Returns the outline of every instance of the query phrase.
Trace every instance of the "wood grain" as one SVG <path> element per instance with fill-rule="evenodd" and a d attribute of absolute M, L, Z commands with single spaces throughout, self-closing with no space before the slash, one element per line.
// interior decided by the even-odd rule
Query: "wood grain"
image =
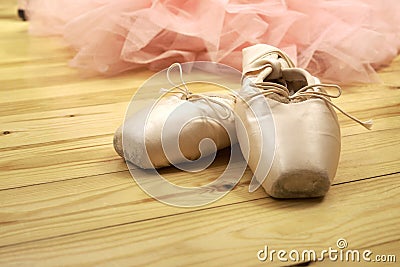
<path fill-rule="evenodd" d="M 266 244 L 275 249 L 310 249 L 321 250 L 335 245 L 338 238 L 345 237 L 352 248 L 357 249 L 366 248 L 398 240 L 400 233 L 398 226 L 399 212 L 397 208 L 400 204 L 400 186 L 393 186 L 400 177 L 396 174 L 384 177 L 339 185 L 323 200 L 302 200 L 280 201 L 266 198 L 192 212 L 120 225 L 73 235 L 64 236 L 4 247 L 0 251 L 0 263 L 14 262 L 19 264 L 40 265 L 44 258 L 47 265 L 54 265 L 61 261 L 67 265 L 75 265 L 85 263 L 85 265 L 106 265 L 111 262 L 120 265 L 161 265 L 165 266 L 184 265 L 200 265 L 206 261 L 208 265 L 217 266 L 228 264 L 241 265 L 254 265 L 258 263 L 256 252 Z M 384 220 L 376 220 L 377 216 L 386 218 Z M 353 192 L 357 187 L 357 193 Z"/>
<path fill-rule="evenodd" d="M 210 265 L 259 266 L 255 253 L 267 244 L 275 249 L 322 249 L 334 245 L 338 238 L 345 237 L 352 248 L 369 249 L 381 254 L 396 254 L 400 257 L 399 207 L 400 143 L 400 56 L 391 65 L 378 70 L 383 83 L 344 85 L 342 97 L 332 100 L 349 113 L 363 120 L 374 119 L 373 131 L 368 131 L 342 115 L 338 115 L 342 132 L 342 151 L 338 171 L 332 188 L 324 199 L 278 201 L 267 196 L 262 189 L 250 194 L 248 190 L 251 173 L 247 170 L 238 185 L 224 198 L 205 206 L 194 208 L 182 208 L 167 206 L 153 199 L 142 191 L 133 180 L 125 164 L 113 150 L 112 137 L 115 130 L 122 122 L 130 100 L 140 86 L 155 73 L 141 69 L 110 77 L 90 75 L 69 67 L 68 62 L 74 53 L 57 37 L 34 37 L 27 34 L 28 24 L 17 19 L 14 0 L 0 1 L 0 164 L 0 266 L 71 266 L 116 265 L 127 266 L 160 265 L 165 266 L 188 265 Z M 221 152 L 211 167 L 202 173 L 188 174 L 169 167 L 161 171 L 167 180 L 183 186 L 196 186 L 208 183 L 217 177 L 225 168 L 229 153 L 226 149 Z M 267 262 L 268 266 L 288 265 L 292 263 Z M 150 96 L 151 92 L 141 95 L 141 104 Z M 328 266 L 335 263 L 325 262 L 311 264 Z"/>
<path fill-rule="evenodd" d="M 0 163 L 3 167 L 0 171 L 0 177 L 3 181 L 0 185 L 0 189 L 3 189 L 82 177 L 126 170 L 126 166 L 113 150 L 112 143 L 113 130 L 120 124 L 120 118 L 111 115 L 103 116 L 101 108 L 97 107 L 95 110 L 88 108 L 89 112 L 100 114 L 69 113 L 55 114 L 50 120 L 54 123 L 37 122 L 49 129 L 43 130 L 29 121 L 19 121 L 20 129 L 25 128 L 30 130 L 13 132 L 12 128 L 3 128 L 10 130 L 10 134 L 0 136 L 0 142 L 4 143 L 4 147 L 0 149 Z M 398 117 L 388 117 L 375 120 L 374 131 L 368 131 L 357 125 L 351 125 L 355 130 L 348 129 L 349 134 L 343 137 L 342 152 L 336 181 L 341 182 L 359 179 L 399 171 L 400 154 L 396 153 L 399 149 L 400 126 Z M 358 173 L 353 174 L 355 164 L 359 169 Z M 90 123 L 97 120 L 93 116 L 105 123 Z M 374 143 L 374 150 L 367 149 Z M 43 135 L 36 139 L 31 135 Z M 108 127 L 107 122 L 115 127 Z M 90 125 L 89 131 L 85 125 Z M 75 128 L 84 125 L 79 129 Z M 212 169 L 207 171 L 212 173 Z M 176 175 L 181 175 L 177 171 Z"/>

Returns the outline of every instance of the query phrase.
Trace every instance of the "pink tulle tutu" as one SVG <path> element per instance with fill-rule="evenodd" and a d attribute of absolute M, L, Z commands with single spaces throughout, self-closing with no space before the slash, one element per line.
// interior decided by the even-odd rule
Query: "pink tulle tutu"
<path fill-rule="evenodd" d="M 72 66 L 107 74 L 114 74 L 127 70 L 145 66 L 153 70 L 159 70 L 168 66 L 174 62 L 182 62 L 200 60 L 219 62 L 241 69 L 241 50 L 245 47 L 258 43 L 266 43 L 280 48 L 288 53 L 300 67 L 308 69 L 311 73 L 323 79 L 340 83 L 377 81 L 374 69 L 389 63 L 397 55 L 400 48 L 400 2 L 396 0 L 316 0 L 312 1 L 296 0 L 279 0 L 257 1 L 235 0 L 88 0 L 30 0 L 28 7 L 31 33 L 39 35 L 62 35 L 68 43 L 77 51 L 71 62 Z"/>

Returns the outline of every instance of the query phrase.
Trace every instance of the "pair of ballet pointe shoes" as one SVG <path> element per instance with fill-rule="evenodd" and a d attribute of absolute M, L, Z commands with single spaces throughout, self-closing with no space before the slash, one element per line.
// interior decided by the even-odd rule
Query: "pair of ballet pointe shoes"
<path fill-rule="evenodd" d="M 340 86 L 321 84 L 319 80 L 303 69 L 296 68 L 288 56 L 277 48 L 262 43 L 243 49 L 243 65 L 242 88 L 237 94 L 192 94 L 183 82 L 183 86 L 178 86 L 169 91 L 174 94 L 159 101 L 155 106 L 144 109 L 126 120 L 114 135 L 114 146 L 119 155 L 141 168 L 159 168 L 199 159 L 221 149 L 239 142 L 242 153 L 258 184 L 262 186 L 269 195 L 276 198 L 297 198 L 320 197 L 326 194 L 335 176 L 339 160 L 341 145 L 340 127 L 334 107 L 367 128 L 371 128 L 371 122 L 362 122 L 343 111 L 330 101 L 330 97 L 340 97 Z M 338 91 L 336 95 L 328 94 L 323 88 L 331 87 Z M 211 139 L 215 145 L 200 144 L 205 138 Z M 182 74 L 182 70 L 179 64 L 173 64 L 170 68 L 178 67 Z M 181 113 L 176 111 L 182 107 Z"/>

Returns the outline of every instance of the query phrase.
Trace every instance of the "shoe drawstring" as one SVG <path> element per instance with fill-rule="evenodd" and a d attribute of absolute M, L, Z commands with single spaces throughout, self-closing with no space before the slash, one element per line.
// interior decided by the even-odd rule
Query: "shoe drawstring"
<path fill-rule="evenodd" d="M 264 90 L 253 94 L 248 97 L 248 101 L 252 101 L 256 97 L 260 95 L 267 96 L 273 94 L 277 94 L 291 101 L 298 100 L 305 100 L 311 98 L 317 98 L 322 100 L 327 104 L 335 108 L 344 115 L 358 123 L 367 129 L 371 129 L 373 124 L 373 120 L 362 121 L 348 113 L 332 102 L 329 98 L 338 98 L 341 96 L 342 90 L 340 86 L 333 84 L 315 84 L 306 86 L 298 90 L 298 91 L 291 95 L 289 91 L 285 86 L 271 82 L 257 82 L 250 85 Z M 167 70 L 167 79 L 173 87 L 170 89 L 166 89 L 162 88 L 160 92 L 178 94 L 182 94 L 186 100 L 192 102 L 201 100 L 205 101 L 221 120 L 228 119 L 232 114 L 232 108 L 227 104 L 222 101 L 218 101 L 214 97 L 203 94 L 192 93 L 187 86 L 188 84 L 199 83 L 205 83 L 220 87 L 226 88 L 218 84 L 209 82 L 185 82 L 183 78 L 183 71 L 180 63 L 173 63 Z M 181 83 L 180 85 L 175 84 L 170 77 L 171 70 L 178 66 Z M 331 94 L 321 91 L 309 90 L 316 88 L 333 88 L 337 90 L 337 94 Z M 215 106 L 215 104 L 220 106 L 222 110 L 218 110 Z M 229 96 L 236 97 L 232 92 Z"/>
<path fill-rule="evenodd" d="M 260 95 L 267 96 L 273 94 L 277 94 L 284 97 L 290 101 L 297 100 L 305 100 L 311 98 L 317 98 L 323 100 L 327 104 L 335 108 L 343 114 L 358 123 L 364 127 L 369 130 L 372 128 L 373 122 L 372 120 L 362 121 L 348 113 L 332 102 L 329 98 L 337 98 L 341 96 L 342 90 L 340 86 L 333 84 L 319 84 L 309 85 L 302 88 L 298 90 L 298 91 L 291 95 L 289 91 L 286 87 L 276 83 L 268 82 L 260 82 L 256 83 L 252 83 L 251 86 L 259 88 L 264 90 L 253 94 L 248 97 L 248 100 L 251 101 L 256 97 Z M 333 88 L 337 90 L 337 94 L 331 94 L 321 91 L 309 90 L 317 88 Z"/>
<path fill-rule="evenodd" d="M 228 90 L 227 88 L 221 85 L 215 83 L 209 82 L 185 82 L 183 78 L 183 72 L 182 67 L 180 63 L 173 63 L 167 70 L 167 74 L 166 72 L 168 82 L 173 86 L 171 89 L 167 89 L 161 88 L 160 92 L 167 93 L 178 94 L 182 94 L 185 100 L 193 102 L 203 100 L 215 113 L 221 120 L 225 120 L 232 116 L 232 108 L 227 104 L 222 101 L 224 100 L 216 100 L 215 97 L 203 94 L 197 93 L 193 93 L 188 89 L 187 85 L 196 83 L 207 84 L 211 84 L 215 86 L 222 87 Z M 170 76 L 171 71 L 176 67 L 179 69 L 179 72 L 181 84 L 175 84 L 172 80 Z M 222 110 L 215 107 L 215 105 L 221 106 Z M 234 95 L 228 94 L 232 97 Z"/>

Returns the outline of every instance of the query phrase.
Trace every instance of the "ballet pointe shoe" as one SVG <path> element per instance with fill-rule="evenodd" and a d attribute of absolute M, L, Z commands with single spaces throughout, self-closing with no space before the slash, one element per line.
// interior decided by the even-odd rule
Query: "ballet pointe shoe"
<path fill-rule="evenodd" d="M 176 87 L 166 92 L 168 94 L 161 98 L 153 105 L 147 106 L 131 116 L 125 119 L 124 124 L 117 129 L 114 136 L 114 147 L 116 152 L 126 160 L 141 168 L 146 169 L 160 168 L 196 160 L 202 157 L 208 156 L 219 150 L 237 142 L 233 112 L 235 97 L 228 94 L 218 93 L 210 93 L 194 94 L 188 91 L 186 85 L 181 87 Z"/>
<path fill-rule="evenodd" d="M 341 147 L 340 129 L 336 113 L 328 102 L 329 97 L 319 84 L 319 80 L 302 69 L 296 68 L 284 53 L 275 48 L 268 46 L 259 46 L 243 50 L 243 81 L 242 88 L 236 101 L 235 112 L 240 119 L 236 121 L 237 134 L 240 146 L 254 177 L 270 196 L 277 198 L 299 198 L 320 197 L 326 194 L 335 176 L 338 165 Z"/>
<path fill-rule="evenodd" d="M 123 125 L 118 128 L 114 136 L 114 147 L 117 153 L 128 161 L 143 169 L 167 167 L 172 164 L 174 165 L 185 162 L 187 160 L 196 160 L 203 156 L 207 156 L 215 152 L 220 149 L 230 146 L 231 142 L 236 143 L 236 137 L 233 116 L 229 118 L 223 119 L 218 118 L 210 107 L 203 102 L 193 103 L 187 100 L 183 100 L 178 94 L 159 101 L 155 107 L 148 107 L 126 119 Z M 214 94 L 210 97 L 233 108 L 234 99 L 227 96 Z M 208 138 L 212 140 L 215 146 L 210 143 L 205 143 L 205 145 L 201 145 L 201 141 Z M 172 146 L 167 155 L 165 150 L 176 142 L 176 146 Z M 229 136 L 235 138 L 231 141 Z M 147 114 L 149 116 L 146 122 Z M 181 131 L 177 131 L 181 127 Z"/>

